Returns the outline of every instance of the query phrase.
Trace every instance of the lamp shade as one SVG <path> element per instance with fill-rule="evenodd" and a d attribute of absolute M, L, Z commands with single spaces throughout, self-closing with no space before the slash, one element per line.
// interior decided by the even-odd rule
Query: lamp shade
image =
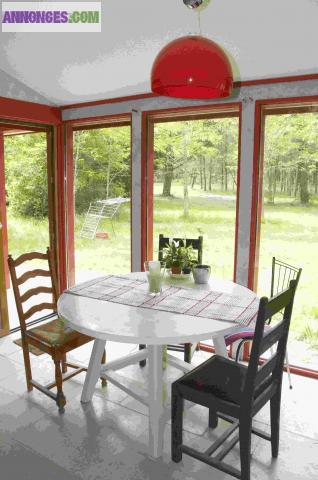
<path fill-rule="evenodd" d="M 151 74 L 151 85 L 152 91 L 161 95 L 180 98 L 203 99 L 228 97 L 231 93 L 233 84 L 233 76 L 231 66 L 227 57 L 223 51 L 216 43 L 209 39 L 202 36 L 186 36 L 177 39 L 169 43 L 159 52 L 153 64 Z"/>

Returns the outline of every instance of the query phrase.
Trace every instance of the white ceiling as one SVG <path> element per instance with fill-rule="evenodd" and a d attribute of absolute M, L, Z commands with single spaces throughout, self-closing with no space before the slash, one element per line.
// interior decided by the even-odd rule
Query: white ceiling
<path fill-rule="evenodd" d="M 198 33 L 197 14 L 187 9 L 181 0 L 102 0 L 102 33 L 0 33 L 0 69 L 46 99 L 48 103 L 59 105 L 151 92 L 149 78 L 152 63 L 159 50 L 170 40 L 189 33 Z M 318 0 L 211 0 L 210 4 L 201 14 L 202 33 L 220 44 L 228 53 L 232 60 L 236 80 L 246 80 L 305 74 L 318 73 L 317 49 L 318 41 Z"/>

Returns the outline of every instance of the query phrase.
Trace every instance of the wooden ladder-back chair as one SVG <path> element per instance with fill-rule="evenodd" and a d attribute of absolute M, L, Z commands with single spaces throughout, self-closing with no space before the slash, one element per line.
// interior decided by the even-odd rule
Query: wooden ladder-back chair
<path fill-rule="evenodd" d="M 248 366 L 233 361 L 218 355 L 212 357 L 172 384 L 172 459 L 176 462 L 181 461 L 183 452 L 237 478 L 244 480 L 250 480 L 251 442 L 251 434 L 253 433 L 271 442 L 272 457 L 277 458 L 279 447 L 279 423 L 283 366 L 293 306 L 296 284 L 296 280 L 291 280 L 289 288 L 269 299 L 265 297 L 261 298 L 257 318 L 250 359 Z M 183 444 L 182 433 L 183 411 L 184 400 L 199 404 L 209 409 L 209 426 L 214 429 L 217 425 L 217 419 L 221 418 L 230 423 L 230 427 L 218 437 L 214 443 L 203 453 Z M 270 410 L 271 430 L 270 434 L 257 429 L 252 424 L 253 417 L 264 407 L 270 401 Z M 239 470 L 223 460 L 238 441 L 240 445 L 240 459 L 241 469 Z M 283 319 L 268 331 L 264 328 L 266 321 L 282 310 L 283 308 Z M 261 355 L 274 347 L 275 351 L 260 367 L 259 363 Z M 239 433 L 228 440 L 238 428 Z"/>
<path fill-rule="evenodd" d="M 8 262 L 21 330 L 21 336 L 27 385 L 28 392 L 36 388 L 54 400 L 59 408 L 60 413 L 63 413 L 66 400 L 62 387 L 63 382 L 88 369 L 72 363 L 67 363 L 66 354 L 72 350 L 93 340 L 92 338 L 70 329 L 65 326 L 65 321 L 57 317 L 57 279 L 52 252 L 48 248 L 46 253 L 34 252 L 23 254 L 14 260 L 10 254 L 8 258 Z M 51 356 L 55 365 L 55 381 L 44 386 L 32 378 L 29 345 L 30 345 Z M 57 318 L 46 323 L 42 323 L 33 328 L 28 328 L 27 320 L 36 313 L 47 309 L 56 314 Z M 40 260 L 48 262 L 48 271 L 41 268 L 26 271 L 18 277 L 16 268 L 31 260 Z M 47 277 L 51 279 L 51 286 L 39 286 L 32 288 L 21 294 L 20 287 L 27 281 L 37 277 Z M 23 304 L 30 299 L 40 294 L 48 294 L 52 296 L 52 300 L 36 304 L 24 311 Z M 104 352 L 102 363 L 106 362 L 106 353 Z M 53 387 L 57 387 L 57 394 L 51 391 Z M 67 373 L 67 367 L 73 368 L 71 372 Z M 103 387 L 106 382 L 101 379 Z"/>
<path fill-rule="evenodd" d="M 158 257 L 158 261 L 163 261 L 163 251 L 167 246 L 171 240 L 178 242 L 180 246 L 185 247 L 192 246 L 193 250 L 197 253 L 197 260 L 198 264 L 202 264 L 203 252 L 203 236 L 194 239 L 186 238 L 172 238 L 166 237 L 162 234 L 159 234 Z M 188 343 L 184 344 L 175 344 L 167 345 L 167 349 L 173 351 L 177 351 L 184 352 L 184 361 L 190 364 L 195 351 L 199 349 L 199 343 L 194 344 Z M 146 365 L 146 359 L 139 362 L 141 367 Z M 146 345 L 139 345 L 139 350 L 146 348 Z"/>

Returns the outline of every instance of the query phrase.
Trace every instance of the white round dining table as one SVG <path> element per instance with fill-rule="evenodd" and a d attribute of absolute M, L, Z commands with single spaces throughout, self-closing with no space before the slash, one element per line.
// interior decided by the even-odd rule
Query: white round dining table
<path fill-rule="evenodd" d="M 188 342 L 194 343 L 212 338 L 217 355 L 228 356 L 224 336 L 240 327 L 237 323 L 171 312 L 139 307 L 77 295 L 65 291 L 60 297 L 58 303 L 58 315 L 66 320 L 71 328 L 95 339 L 93 348 L 82 392 L 81 401 L 85 403 L 91 401 L 98 378 L 103 376 L 149 407 L 149 455 L 155 458 L 162 456 L 164 422 L 169 414 L 168 407 L 164 405 L 163 394 L 163 370 L 162 366 L 163 352 L 163 346 L 167 344 L 175 344 Z M 164 283 L 229 294 L 253 300 L 257 295 L 245 287 L 231 281 L 216 279 L 211 277 L 208 284 L 198 286 L 191 279 L 179 281 L 166 277 Z M 148 380 L 147 397 L 136 390 L 131 390 L 121 384 L 116 375 L 116 371 L 132 363 L 139 362 L 146 358 L 148 362 Z M 148 347 L 102 366 L 101 361 L 107 339 L 114 342 L 144 344 Z M 168 363 L 185 373 L 194 367 L 168 354 Z M 145 279 L 145 273 L 139 272 L 128 275 L 132 279 Z"/>

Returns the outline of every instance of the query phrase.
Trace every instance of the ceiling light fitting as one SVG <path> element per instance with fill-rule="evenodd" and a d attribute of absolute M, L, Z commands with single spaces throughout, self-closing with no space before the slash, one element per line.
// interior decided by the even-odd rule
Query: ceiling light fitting
<path fill-rule="evenodd" d="M 223 98 L 231 95 L 233 84 L 233 75 L 230 63 L 226 55 L 220 46 L 211 40 L 200 35 L 191 35 L 179 38 L 167 44 L 158 54 L 153 64 L 151 74 L 151 87 L 153 92 L 165 96 L 180 98 L 202 99 Z M 190 8 L 196 8 L 210 0 L 182 0 Z"/>

